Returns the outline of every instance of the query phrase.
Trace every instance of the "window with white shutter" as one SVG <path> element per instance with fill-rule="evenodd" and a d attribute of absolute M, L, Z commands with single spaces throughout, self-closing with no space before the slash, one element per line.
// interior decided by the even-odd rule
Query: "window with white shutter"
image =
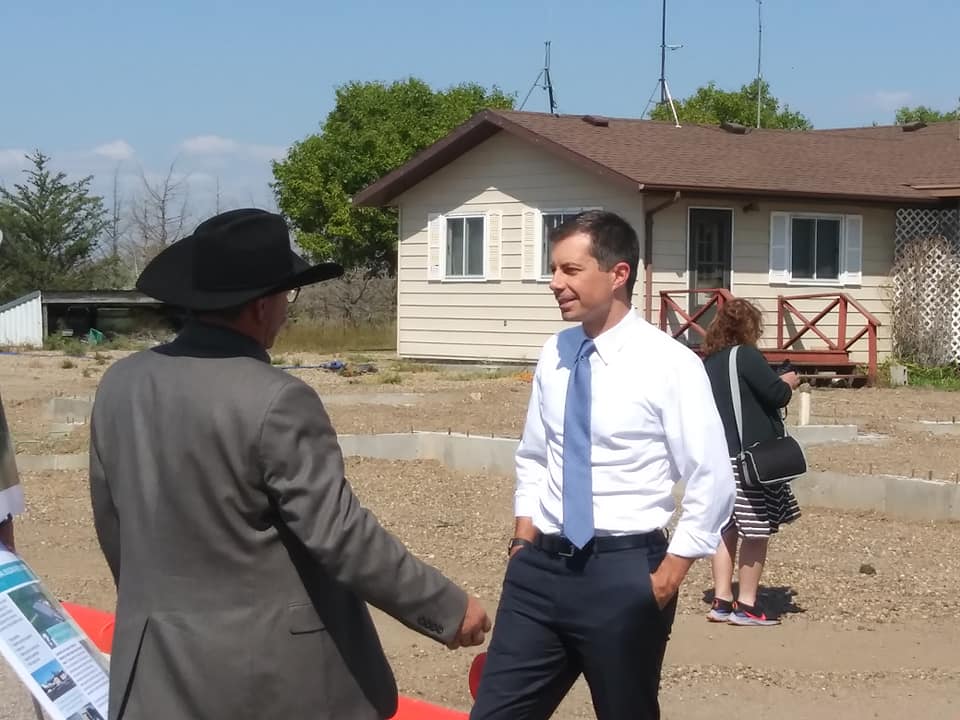
<path fill-rule="evenodd" d="M 445 226 L 445 220 L 443 215 L 438 213 L 429 213 L 427 231 L 428 239 L 427 246 L 428 280 L 437 281 L 443 279 L 443 268 L 442 264 L 443 252 L 443 241 Z"/>
<path fill-rule="evenodd" d="M 485 279 L 490 280 L 501 280 L 502 236 L 502 217 L 499 211 L 491 211 L 486 214 L 486 256 Z"/>
<path fill-rule="evenodd" d="M 862 215 L 838 215 L 811 213 L 795 213 L 773 212 L 771 218 L 769 279 L 772 284 L 787 283 L 835 286 L 860 284 L 862 276 Z"/>
<path fill-rule="evenodd" d="M 528 209 L 523 212 L 522 221 L 521 259 L 522 279 L 527 280 L 539 279 L 538 256 L 537 245 L 540 234 L 540 212 L 533 209 Z"/>
<path fill-rule="evenodd" d="M 863 220 L 861 215 L 846 215 L 845 220 L 845 244 L 843 260 L 843 280 L 845 285 L 860 285 L 862 281 L 862 259 L 863 245 L 862 234 Z"/>

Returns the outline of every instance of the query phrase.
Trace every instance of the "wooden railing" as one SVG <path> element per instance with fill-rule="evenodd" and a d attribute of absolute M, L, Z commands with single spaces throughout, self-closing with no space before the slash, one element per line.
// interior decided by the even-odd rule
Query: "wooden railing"
<path fill-rule="evenodd" d="M 727 290 L 723 288 L 705 288 L 701 289 L 675 290 L 660 290 L 660 304 L 659 325 L 662 330 L 671 334 L 673 338 L 678 338 L 689 330 L 699 335 L 701 341 L 705 335 L 706 329 L 697 322 L 713 307 L 720 308 L 727 300 L 732 300 L 734 296 Z M 688 297 L 693 294 L 703 294 L 711 296 L 704 304 L 691 314 L 675 301 L 674 296 Z M 669 330 L 669 315 L 672 310 L 683 323 L 675 330 Z M 687 344 L 699 344 L 689 342 Z"/>
<path fill-rule="evenodd" d="M 778 297 L 777 310 L 777 346 L 780 351 L 792 349 L 809 331 L 817 336 L 833 351 L 849 352 L 853 345 L 866 335 L 868 346 L 868 380 L 871 384 L 876 380 L 877 366 L 877 331 L 880 324 L 879 320 L 860 303 L 845 293 L 839 292 L 830 292 Z M 793 302 L 805 300 L 827 300 L 827 305 L 810 320 L 797 309 Z M 835 309 L 839 312 L 836 330 L 836 339 L 828 336 L 818 327 L 818 323 Z M 793 317 L 803 323 L 802 327 L 789 337 L 785 337 L 787 319 Z M 850 327 L 851 309 L 860 315 L 853 328 Z"/>

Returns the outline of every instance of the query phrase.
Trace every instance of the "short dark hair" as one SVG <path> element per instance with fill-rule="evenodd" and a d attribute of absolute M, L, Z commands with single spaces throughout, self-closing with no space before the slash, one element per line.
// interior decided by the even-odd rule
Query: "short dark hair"
<path fill-rule="evenodd" d="M 551 231 L 548 241 L 552 244 L 578 233 L 584 233 L 591 238 L 590 252 L 604 271 L 610 270 L 616 263 L 625 262 L 629 265 L 630 271 L 625 287 L 629 300 L 633 295 L 633 290 L 638 274 L 640 251 L 638 237 L 632 226 L 622 217 L 612 212 L 599 210 L 589 210 L 575 216 Z"/>

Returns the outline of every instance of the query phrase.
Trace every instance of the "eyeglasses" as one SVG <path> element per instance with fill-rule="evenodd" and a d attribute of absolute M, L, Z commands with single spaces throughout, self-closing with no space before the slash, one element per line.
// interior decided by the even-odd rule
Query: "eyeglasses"
<path fill-rule="evenodd" d="M 295 302 L 299 296 L 301 288 L 298 287 L 288 291 L 287 290 L 286 297 L 289 305 Z"/>

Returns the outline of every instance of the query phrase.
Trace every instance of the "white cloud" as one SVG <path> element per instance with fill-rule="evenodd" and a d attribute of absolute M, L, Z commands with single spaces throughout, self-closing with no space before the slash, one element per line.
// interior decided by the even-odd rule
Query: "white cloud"
<path fill-rule="evenodd" d="M 180 150 L 190 156 L 242 156 L 263 161 L 281 158 L 286 153 L 286 149 L 280 146 L 241 143 L 235 140 L 216 135 L 201 135 L 188 138 L 180 144 Z"/>
<path fill-rule="evenodd" d="M 216 155 L 233 154 L 237 152 L 238 144 L 234 141 L 230 139 L 215 135 L 202 135 L 192 137 L 185 140 L 181 143 L 181 147 L 182 151 L 189 155 Z"/>
<path fill-rule="evenodd" d="M 868 96 L 868 102 L 875 108 L 888 112 L 892 112 L 903 106 L 908 104 L 912 98 L 912 93 L 908 91 L 896 91 L 878 90 Z"/>
<path fill-rule="evenodd" d="M 20 149 L 0 149 L 0 169 L 15 169 L 23 167 L 27 165 L 28 161 L 26 157 L 28 151 Z"/>
<path fill-rule="evenodd" d="M 253 158 L 265 160 L 273 160 L 283 158 L 286 154 L 287 148 L 279 146 L 259 145 L 249 145 L 246 150 Z"/>
<path fill-rule="evenodd" d="M 135 152 L 132 146 L 124 140 L 120 139 L 97 146 L 93 151 L 94 154 L 114 161 L 121 161 L 129 159 L 134 156 Z"/>

